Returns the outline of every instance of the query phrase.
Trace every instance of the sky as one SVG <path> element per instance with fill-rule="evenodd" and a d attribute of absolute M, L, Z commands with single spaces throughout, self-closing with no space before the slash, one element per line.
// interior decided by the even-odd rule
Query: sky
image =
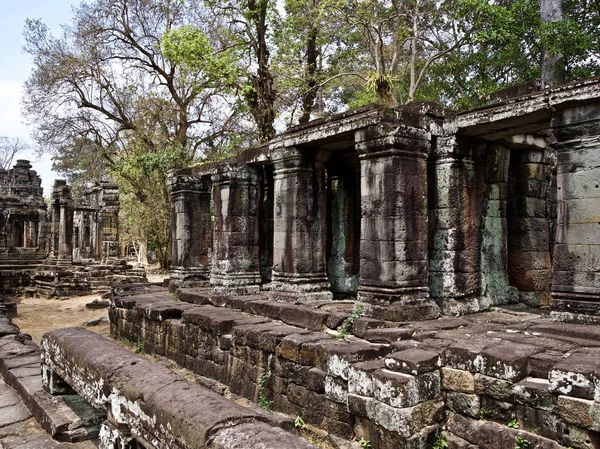
<path fill-rule="evenodd" d="M 23 86 L 32 69 L 31 57 L 23 52 L 24 42 L 23 34 L 24 24 L 27 18 L 40 19 L 48 26 L 54 35 L 61 35 L 60 25 L 68 23 L 71 16 L 72 4 L 78 4 L 79 0 L 0 0 L 0 62 L 0 135 L 12 137 L 19 137 L 33 145 L 30 136 L 30 130 L 21 116 L 21 107 L 20 102 L 23 90 Z M 42 178 L 42 185 L 44 189 L 44 196 L 50 196 L 53 180 L 59 176 L 51 171 L 52 162 L 48 155 L 44 155 L 40 158 L 32 151 L 18 153 L 14 159 L 28 159 L 32 162 L 33 168 Z"/>

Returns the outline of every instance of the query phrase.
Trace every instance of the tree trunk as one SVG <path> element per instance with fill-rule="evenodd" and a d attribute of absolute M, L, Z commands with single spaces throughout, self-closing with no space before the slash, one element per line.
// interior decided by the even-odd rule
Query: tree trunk
<path fill-rule="evenodd" d="M 318 52 L 316 42 L 318 33 L 317 29 L 313 26 L 308 34 L 307 43 L 307 49 L 306 72 L 305 76 L 307 81 L 307 91 L 303 98 L 302 105 L 302 114 L 299 120 L 299 123 L 305 123 L 309 121 L 317 94 L 317 81 L 316 77 Z"/>
<path fill-rule="evenodd" d="M 269 60 L 269 54 L 267 42 L 267 25 L 266 21 L 268 6 L 268 0 L 248 0 L 248 7 L 256 36 L 256 45 L 254 49 L 256 55 L 258 67 L 256 76 L 252 77 L 252 84 L 256 91 L 255 99 L 250 106 L 257 125 L 261 142 L 265 142 L 271 139 L 275 134 L 274 124 L 275 116 L 275 110 L 274 106 L 276 97 L 276 93 L 273 87 L 273 77 L 270 71 Z"/>
<path fill-rule="evenodd" d="M 542 52 L 541 69 L 542 88 L 550 87 L 565 82 L 565 65 L 563 55 L 553 55 L 548 52 L 543 42 Z M 543 23 L 551 23 L 559 21 L 563 19 L 563 13 L 564 7 L 563 0 L 541 0 L 540 5 L 540 16 Z"/>

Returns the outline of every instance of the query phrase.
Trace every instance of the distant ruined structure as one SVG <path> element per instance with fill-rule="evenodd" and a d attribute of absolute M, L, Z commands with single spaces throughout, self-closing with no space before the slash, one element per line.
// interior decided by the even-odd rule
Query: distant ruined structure
<path fill-rule="evenodd" d="M 71 195 L 71 189 L 64 180 L 56 180 L 49 204 L 45 205 L 40 178 L 27 160 L 18 160 L 14 168 L 0 173 L 0 290 L 4 293 L 21 293 L 46 296 L 62 296 L 70 294 L 83 294 L 93 291 L 108 290 L 110 283 L 122 281 L 129 282 L 146 280 L 142 271 L 134 270 L 119 259 L 118 230 L 119 199 L 117 186 L 104 182 L 98 183 L 86 191 L 81 201 L 74 201 Z"/>

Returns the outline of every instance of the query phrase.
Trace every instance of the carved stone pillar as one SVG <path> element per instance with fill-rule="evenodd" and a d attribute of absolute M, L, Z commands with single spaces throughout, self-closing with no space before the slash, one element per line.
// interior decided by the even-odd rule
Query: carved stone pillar
<path fill-rule="evenodd" d="M 259 204 L 261 199 L 260 172 L 257 167 L 240 164 L 225 166 L 212 176 L 214 209 L 214 232 L 213 261 L 210 282 L 214 292 L 220 293 L 238 295 L 256 294 L 260 292 L 261 281 L 259 251 Z"/>
<path fill-rule="evenodd" d="M 482 182 L 477 180 L 473 153 L 474 148 L 466 142 L 457 143 L 456 136 L 444 136 L 437 139 L 429 169 L 431 208 L 430 223 L 431 243 L 429 281 L 431 295 L 441 307 L 444 314 L 451 315 L 470 313 L 478 311 L 482 308 L 479 303 L 481 282 L 480 261 L 481 256 L 478 238 L 478 215 L 477 186 Z"/>
<path fill-rule="evenodd" d="M 557 141 L 557 191 L 558 209 L 556 238 L 553 256 L 553 275 L 551 307 L 554 316 L 562 320 L 581 322 L 600 323 L 600 104 L 596 102 L 565 110 L 553 119 L 553 131 Z"/>
<path fill-rule="evenodd" d="M 68 264 L 72 263 L 72 256 L 73 248 L 72 244 L 73 232 L 73 210 L 70 198 L 70 192 L 68 197 L 62 197 L 60 204 L 60 211 L 59 242 L 59 246 L 57 263 L 62 264 Z"/>
<path fill-rule="evenodd" d="M 429 299 L 428 277 L 427 232 L 427 170 L 426 159 L 430 144 L 430 135 L 421 128 L 406 125 L 390 128 L 385 125 L 378 125 L 356 132 L 356 148 L 360 155 L 361 175 L 361 222 L 359 298 L 367 302 L 403 306 L 421 304 Z"/>
<path fill-rule="evenodd" d="M 211 184 L 209 179 L 178 174 L 169 176 L 169 187 L 171 195 L 172 217 L 172 255 L 171 280 L 179 286 L 189 287 L 187 286 L 207 284 L 210 276 L 209 252 L 212 241 L 212 229 L 210 208 L 211 196 Z"/>
<path fill-rule="evenodd" d="M 273 270 L 270 297 L 276 299 L 299 301 L 332 299 L 326 272 L 326 198 L 325 167 L 326 153 L 313 150 L 305 150 L 294 147 L 282 147 L 273 150 L 272 157 L 275 169 L 274 174 L 274 225 Z"/>

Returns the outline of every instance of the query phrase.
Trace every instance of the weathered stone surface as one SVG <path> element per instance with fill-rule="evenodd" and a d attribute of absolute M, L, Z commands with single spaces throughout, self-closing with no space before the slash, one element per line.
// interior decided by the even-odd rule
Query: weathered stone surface
<path fill-rule="evenodd" d="M 45 366 L 60 373 L 78 392 L 101 406 L 108 406 L 111 410 L 111 417 L 116 423 L 128 426 L 144 438 L 159 438 L 167 446 L 184 446 L 192 444 L 208 445 L 212 434 L 220 428 L 222 423 L 228 422 L 231 428 L 250 420 L 265 420 L 266 416 L 228 401 L 216 394 L 184 380 L 171 372 L 143 358 L 130 353 L 119 346 L 83 329 L 68 328 L 55 331 L 45 335 L 43 343 Z M 289 436 L 286 442 L 296 448 L 294 437 Z M 97 384 L 96 380 L 101 378 L 110 384 Z"/>
<path fill-rule="evenodd" d="M 440 376 L 438 371 L 431 372 L 416 376 L 394 372 L 386 370 L 378 370 L 373 372 L 373 394 L 374 398 L 393 407 L 400 408 L 410 407 L 425 401 L 434 399 L 440 395 Z"/>
<path fill-rule="evenodd" d="M 481 409 L 480 399 L 478 395 L 455 392 L 452 391 L 445 394 L 446 402 L 446 406 L 452 411 L 475 418 L 479 418 Z"/>
<path fill-rule="evenodd" d="M 441 367 L 441 385 L 442 389 L 447 390 L 465 393 L 475 393 L 475 385 L 474 376 L 471 372 L 445 367 Z"/>
<path fill-rule="evenodd" d="M 224 428 L 217 431 L 208 444 L 207 449 L 278 449 L 282 447 L 282 442 L 290 438 L 290 435 L 281 429 L 272 428 L 262 423 L 245 423 L 234 427 Z M 314 446 L 300 439 L 296 438 L 294 449 L 314 449 Z"/>
<path fill-rule="evenodd" d="M 531 433 L 510 428 L 504 425 L 483 420 L 476 420 L 462 416 L 458 414 L 454 414 L 448 421 L 448 431 L 462 439 L 481 448 L 511 448 L 515 447 L 515 439 L 517 436 L 529 442 L 530 447 L 549 449 L 558 449 L 562 446 L 548 439 L 536 435 Z"/>
<path fill-rule="evenodd" d="M 549 387 L 551 391 L 562 394 L 587 399 L 594 399 L 600 403 L 600 389 L 598 385 L 600 382 L 600 361 L 598 358 L 598 354 L 594 352 L 590 354 L 586 353 L 575 353 L 570 355 L 558 363 L 549 371 L 548 376 L 550 383 Z"/>
<path fill-rule="evenodd" d="M 594 431 L 600 431 L 600 406 L 597 402 L 593 401 L 565 396 L 558 396 L 558 411 L 561 417 L 566 421 L 577 426 Z"/>
<path fill-rule="evenodd" d="M 417 348 L 413 349 L 408 349 L 388 355 L 385 359 L 385 364 L 387 368 L 393 371 L 409 374 L 416 375 L 438 370 L 441 364 L 441 360 L 439 354 L 434 352 Z"/>

